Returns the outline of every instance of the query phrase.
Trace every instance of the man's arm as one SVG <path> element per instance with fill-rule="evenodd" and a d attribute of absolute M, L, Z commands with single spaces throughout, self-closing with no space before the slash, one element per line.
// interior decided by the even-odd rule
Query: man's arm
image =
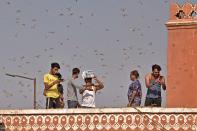
<path fill-rule="evenodd" d="M 86 90 L 93 91 L 92 86 L 87 86 L 85 85 L 79 89 L 79 93 L 82 94 L 84 94 L 82 93 Z"/>
<path fill-rule="evenodd" d="M 128 105 L 130 107 L 132 104 L 137 93 L 137 91 L 133 91 L 132 95 L 128 97 L 130 98 L 130 101 Z"/>
<path fill-rule="evenodd" d="M 150 81 L 150 77 L 151 77 L 149 73 L 147 76 L 146 74 L 145 81 L 146 87 L 149 88 L 152 86 Z"/>
<path fill-rule="evenodd" d="M 166 86 L 165 79 L 162 75 L 161 82 L 161 83 L 163 90 L 166 90 Z"/>
<path fill-rule="evenodd" d="M 51 88 L 53 86 L 60 83 L 61 81 L 62 80 L 57 80 L 53 82 L 49 84 L 50 83 L 44 82 L 45 88 L 45 90 L 47 90 Z"/>
<path fill-rule="evenodd" d="M 83 92 L 87 89 L 83 86 L 80 90 L 79 88 L 79 93 L 82 94 L 83 94 Z"/>
<path fill-rule="evenodd" d="M 96 76 L 94 79 L 96 81 L 95 88 L 96 86 L 96 90 L 100 90 L 104 88 L 104 86 L 102 82 L 98 79 L 97 78 Z"/>

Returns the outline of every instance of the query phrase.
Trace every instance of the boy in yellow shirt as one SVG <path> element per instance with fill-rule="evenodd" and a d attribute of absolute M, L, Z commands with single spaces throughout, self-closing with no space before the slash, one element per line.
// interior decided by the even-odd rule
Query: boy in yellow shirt
<path fill-rule="evenodd" d="M 51 64 L 51 68 L 50 72 L 44 75 L 44 86 L 45 84 L 44 94 L 46 97 L 46 109 L 56 108 L 60 108 L 61 107 L 60 98 L 60 94 L 57 87 L 61 82 L 63 82 L 62 80 L 58 79 L 59 78 L 55 75 L 59 72 L 60 66 L 58 63 L 53 63 Z"/>

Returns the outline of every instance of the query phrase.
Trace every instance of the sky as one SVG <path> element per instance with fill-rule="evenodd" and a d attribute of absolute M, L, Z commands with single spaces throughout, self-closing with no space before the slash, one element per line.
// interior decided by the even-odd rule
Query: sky
<path fill-rule="evenodd" d="M 147 89 L 144 84 L 144 76 L 151 72 L 151 66 L 158 63 L 162 68 L 162 74 L 166 77 L 167 49 L 167 31 L 165 25 L 168 19 L 169 13 L 169 0 L 60 0 L 56 1 L 52 0 L 0 0 L 0 56 L 1 63 L 0 68 L 1 75 L 0 76 L 0 109 L 29 109 L 33 108 L 33 81 L 17 78 L 8 77 L 4 74 L 8 73 L 22 75 L 37 79 L 37 103 L 38 108 L 45 108 L 45 98 L 42 93 L 44 88 L 43 81 L 44 74 L 49 72 L 51 62 L 58 62 L 61 66 L 60 72 L 66 80 L 71 76 L 71 68 L 78 67 L 82 70 L 93 70 L 98 77 L 104 82 L 105 88 L 97 93 L 96 98 L 96 106 L 100 108 L 103 107 L 125 107 L 127 104 L 127 93 L 129 85 L 131 82 L 129 77 L 130 71 L 137 69 L 140 74 L 140 81 L 142 85 L 143 95 L 142 105 L 143 107 Z M 163 96 L 162 106 L 166 107 L 166 92 L 162 91 L 162 98 Z M 64 94 L 66 102 L 66 82 L 64 82 Z M 84 84 L 81 76 L 77 84 Z M 181 0 L 177 0 L 181 4 L 185 2 Z"/>

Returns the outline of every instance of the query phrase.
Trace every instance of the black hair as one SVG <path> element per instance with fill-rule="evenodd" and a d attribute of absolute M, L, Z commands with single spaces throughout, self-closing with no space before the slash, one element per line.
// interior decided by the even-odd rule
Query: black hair
<path fill-rule="evenodd" d="M 86 83 L 89 82 L 93 81 L 92 80 L 92 78 L 86 78 L 84 79 Z"/>
<path fill-rule="evenodd" d="M 139 78 L 139 74 L 137 70 L 133 70 L 132 72 L 131 70 L 131 75 L 133 75 L 138 79 Z"/>
<path fill-rule="evenodd" d="M 59 72 L 55 74 L 58 78 L 58 79 L 62 79 L 62 76 Z"/>
<path fill-rule="evenodd" d="M 56 68 L 60 69 L 60 65 L 57 63 L 52 63 L 51 65 L 51 69 L 52 68 L 58 67 Z"/>
<path fill-rule="evenodd" d="M 80 73 L 80 69 L 78 68 L 73 68 L 72 72 L 73 76 L 75 74 L 79 74 Z"/>
<path fill-rule="evenodd" d="M 153 72 L 156 68 L 158 71 L 161 71 L 161 67 L 159 65 L 155 64 L 152 66 L 152 70 Z"/>

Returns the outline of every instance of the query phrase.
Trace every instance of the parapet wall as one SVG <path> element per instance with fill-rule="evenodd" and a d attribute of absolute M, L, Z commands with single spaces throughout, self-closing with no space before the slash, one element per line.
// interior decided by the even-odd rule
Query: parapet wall
<path fill-rule="evenodd" d="M 46 130 L 57 131 L 109 131 L 136 131 L 143 130 L 147 131 L 151 130 L 154 131 L 158 130 L 165 131 L 181 131 L 185 130 L 190 131 L 196 131 L 197 117 L 197 109 L 193 108 L 187 109 L 189 108 L 135 108 L 137 109 L 131 108 L 106 108 L 104 109 L 74 109 L 52 110 L 0 110 L 1 118 L 1 122 L 4 124 L 6 131 L 19 130 L 23 131 L 30 130 L 35 130 L 39 131 L 43 130 L 48 131 Z"/>

